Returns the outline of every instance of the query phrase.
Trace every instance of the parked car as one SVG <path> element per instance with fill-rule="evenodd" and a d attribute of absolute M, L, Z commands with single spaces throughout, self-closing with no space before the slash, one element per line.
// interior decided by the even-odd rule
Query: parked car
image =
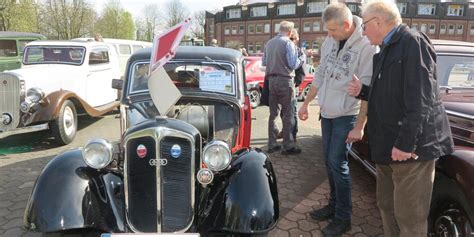
<path fill-rule="evenodd" d="M 134 52 L 139 50 L 143 48 L 150 48 L 152 47 L 152 43 L 150 42 L 130 40 L 119 39 L 105 38 L 104 37 L 103 41 L 110 44 L 114 47 L 116 51 L 116 55 L 118 56 L 119 60 L 119 64 L 121 75 L 122 76 L 124 75 L 126 68 L 127 62 L 130 57 Z M 72 40 L 79 41 L 94 41 L 94 38 L 76 38 Z"/>
<path fill-rule="evenodd" d="M 249 94 L 250 102 L 252 108 L 256 108 L 260 103 L 261 93 L 263 86 L 265 74 L 265 68 L 262 64 L 262 57 L 256 56 L 247 56 L 244 61 L 246 78 L 247 89 Z M 298 100 L 303 100 L 305 99 L 310 87 L 313 80 L 313 72 L 312 67 L 306 65 L 306 75 L 303 81 L 300 85 L 298 89 Z"/>
<path fill-rule="evenodd" d="M 19 133 L 50 129 L 58 144 L 69 144 L 76 135 L 78 114 L 86 114 L 92 116 L 99 116 L 118 107 L 118 92 L 110 87 L 112 79 L 120 78 L 118 62 L 115 52 L 111 45 L 100 42 L 46 41 L 35 41 L 28 44 L 24 51 L 23 68 L 0 73 L 0 99 L 0 138 Z"/>
<path fill-rule="evenodd" d="M 27 229 L 42 232 L 84 232 L 92 229 L 99 233 L 141 232 L 159 234 L 188 232 L 201 233 L 203 237 L 213 233 L 243 235 L 265 234 L 275 225 L 279 216 L 279 206 L 275 173 L 268 156 L 259 149 L 250 148 L 251 110 L 245 88 L 241 53 L 227 48 L 180 46 L 173 59 L 164 65 L 164 69 L 182 93 L 181 99 L 165 114 L 159 114 L 149 94 L 156 93 L 140 86 L 142 78 L 137 71 L 149 66 L 151 49 L 144 49 L 137 52 L 130 58 L 124 83 L 120 108 L 121 126 L 121 136 L 116 144 L 97 138 L 90 141 L 82 148 L 69 151 L 54 158 L 46 165 L 35 183 L 25 211 L 24 224 Z M 114 86 L 120 89 L 123 84 L 119 81 Z"/>
<path fill-rule="evenodd" d="M 20 68 L 23 54 L 23 51 L 26 44 L 32 41 L 39 40 L 43 40 L 47 38 L 41 34 L 18 32 L 4 31 L 0 31 L 0 72 L 7 70 L 11 70 Z"/>
<path fill-rule="evenodd" d="M 440 85 L 441 95 L 449 119 L 455 145 L 455 152 L 448 156 L 438 159 L 436 165 L 436 174 L 432 199 L 432 203 L 429 220 L 429 231 L 432 236 L 474 236 L 474 105 L 474 81 L 470 76 L 474 71 L 474 43 L 450 41 L 433 40 L 437 56 L 437 77 Z M 371 174 L 376 175 L 375 164 L 371 161 L 367 139 L 364 138 L 361 142 L 355 143 L 350 151 L 350 155 L 363 165 Z"/>

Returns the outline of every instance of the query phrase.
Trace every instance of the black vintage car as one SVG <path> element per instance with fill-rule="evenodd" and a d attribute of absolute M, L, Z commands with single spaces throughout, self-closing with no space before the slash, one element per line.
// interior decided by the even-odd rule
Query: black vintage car
<path fill-rule="evenodd" d="M 437 56 L 437 77 L 439 82 L 441 95 L 449 120 L 455 146 L 455 153 L 438 159 L 436 163 L 436 172 L 432 198 L 432 202 L 429 219 L 429 230 L 430 236 L 474 236 L 474 43 L 451 41 L 433 40 Z M 366 138 L 362 141 L 354 144 L 349 154 L 362 164 L 371 174 L 376 175 L 375 165 L 370 158 L 369 146 Z"/>
<path fill-rule="evenodd" d="M 147 84 L 139 80 L 148 80 L 147 73 L 150 60 L 150 49 L 144 49 L 135 53 L 129 60 L 124 82 L 115 81 L 114 88 L 122 89 L 120 112 L 122 135 L 117 143 L 111 143 L 102 139 L 93 139 L 81 148 L 58 155 L 47 164 L 39 176 L 34 186 L 25 211 L 24 224 L 29 230 L 63 235 L 69 233 L 115 233 L 110 236 L 122 233 L 152 233 L 158 236 L 171 233 L 199 233 L 206 236 L 210 234 L 264 235 L 275 225 L 279 216 L 279 207 L 275 174 L 268 156 L 260 150 L 250 148 L 251 109 L 245 90 L 242 54 L 236 50 L 213 47 L 193 47 L 183 46 L 178 48 L 175 57 L 163 66 L 172 81 L 180 90 L 182 97 L 166 114 L 160 114 L 154 105 Z"/>

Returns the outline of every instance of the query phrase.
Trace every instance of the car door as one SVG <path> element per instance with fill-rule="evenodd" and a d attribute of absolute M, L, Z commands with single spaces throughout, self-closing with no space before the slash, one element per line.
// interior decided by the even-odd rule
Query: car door
<path fill-rule="evenodd" d="M 86 75 L 86 97 L 87 103 L 95 107 L 107 104 L 116 100 L 117 96 L 116 90 L 111 88 L 112 80 L 116 74 L 117 68 L 115 68 L 111 58 L 110 48 L 105 46 L 97 46 L 91 48 L 88 57 L 88 71 Z"/>
<path fill-rule="evenodd" d="M 10 70 L 17 69 L 21 67 L 21 59 L 18 52 L 17 45 L 17 40 L 15 39 L 0 39 L 0 72 L 2 72 L 6 70 Z"/>

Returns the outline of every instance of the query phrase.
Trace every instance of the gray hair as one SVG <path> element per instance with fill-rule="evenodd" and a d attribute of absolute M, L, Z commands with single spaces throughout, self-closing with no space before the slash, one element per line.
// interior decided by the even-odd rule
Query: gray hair
<path fill-rule="evenodd" d="M 291 34 L 290 36 L 296 39 L 299 39 L 299 34 L 297 30 L 296 29 L 292 29 Z"/>
<path fill-rule="evenodd" d="M 376 2 L 371 2 L 363 6 L 362 11 L 362 15 L 369 14 L 374 14 L 381 17 L 388 23 L 401 24 L 402 20 L 398 7 L 392 2 L 378 1 L 374 1 Z"/>
<path fill-rule="evenodd" d="M 279 31 L 282 32 L 288 33 L 292 31 L 294 27 L 294 23 L 289 21 L 282 21 L 281 20 L 280 25 Z"/>
<path fill-rule="evenodd" d="M 350 10 L 344 3 L 334 2 L 330 4 L 324 9 L 322 16 L 323 21 L 326 23 L 333 20 L 339 23 L 339 24 L 343 24 L 345 20 L 346 21 L 352 22 L 353 20 L 353 16 Z"/>

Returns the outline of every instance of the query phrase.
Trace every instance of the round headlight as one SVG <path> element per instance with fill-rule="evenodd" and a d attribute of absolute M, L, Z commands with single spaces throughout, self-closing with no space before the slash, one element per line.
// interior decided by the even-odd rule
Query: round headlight
<path fill-rule="evenodd" d="M 203 155 L 203 161 L 208 168 L 213 171 L 220 171 L 228 167 L 231 161 L 231 152 L 229 147 L 227 143 L 220 141 L 212 141 L 204 148 Z"/>
<path fill-rule="evenodd" d="M 29 89 L 28 89 L 27 93 L 27 97 L 30 101 L 35 103 L 39 101 L 44 98 L 45 94 L 40 88 L 34 87 Z"/>
<path fill-rule="evenodd" d="M 83 158 L 86 164 L 91 167 L 97 169 L 101 169 L 109 165 L 112 160 L 113 154 L 113 146 L 107 141 L 103 139 L 91 139 L 87 144 L 82 150 Z"/>

